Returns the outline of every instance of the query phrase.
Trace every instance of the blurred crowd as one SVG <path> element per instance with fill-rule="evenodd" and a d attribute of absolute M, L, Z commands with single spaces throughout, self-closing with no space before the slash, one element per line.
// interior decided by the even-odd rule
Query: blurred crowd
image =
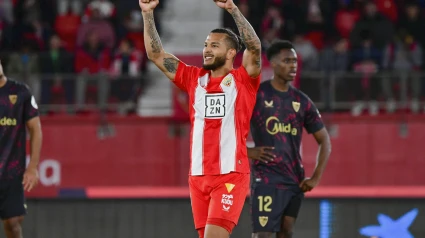
<path fill-rule="evenodd" d="M 43 104 L 72 104 L 78 106 L 70 108 L 74 112 L 82 110 L 83 105 L 93 103 L 105 109 L 107 104 L 113 102 L 119 105 L 120 112 L 125 113 L 134 109 L 134 103 L 145 85 L 146 56 L 143 40 L 143 23 L 137 1 L 85 0 L 0 0 L 0 43 L 1 51 L 0 56 L 6 72 L 9 76 L 26 82 L 31 88 L 36 98 Z M 161 25 L 157 18 L 158 29 L 161 34 Z M 161 1 L 160 10 L 165 2 Z"/>
<path fill-rule="evenodd" d="M 425 0 L 420 0 L 303 0 L 238 0 L 238 6 L 251 23 L 261 38 L 264 50 L 276 39 L 287 39 L 292 41 L 298 53 L 302 72 L 320 72 L 322 77 L 321 87 L 328 87 L 330 83 L 325 79 L 337 76 L 334 83 L 336 88 L 336 98 L 354 102 L 351 111 L 353 115 L 359 115 L 366 109 L 372 115 L 378 114 L 380 109 L 378 101 L 386 101 L 384 110 L 390 113 L 395 112 L 400 105 L 396 102 L 401 101 L 402 106 L 415 113 L 424 111 L 425 107 L 421 105 L 421 98 L 424 94 L 425 46 Z M 237 29 L 229 14 L 223 14 L 223 25 L 230 28 Z M 301 88 L 303 83 L 309 92 L 307 84 L 317 86 L 317 80 L 309 80 L 309 76 L 301 77 Z M 343 95 L 337 94 L 344 91 Z M 326 94 L 327 90 L 321 90 Z"/>
<path fill-rule="evenodd" d="M 425 0 L 234 0 L 251 23 L 261 38 L 264 50 L 276 39 L 287 39 L 293 42 L 300 58 L 301 88 L 316 101 L 325 102 L 325 108 L 330 108 L 333 101 L 350 102 L 352 115 L 359 115 L 365 111 L 373 115 L 379 114 L 380 109 L 392 113 L 403 107 L 414 113 L 425 111 L 422 101 L 425 89 L 425 59 Z M 134 110 L 136 100 L 146 86 L 147 80 L 145 76 L 147 59 L 143 41 L 143 23 L 137 1 L 97 0 L 0 0 L 0 56 L 6 72 L 9 76 L 26 82 L 42 105 L 74 105 L 69 112 L 81 111 L 84 106 L 96 104 L 95 108 L 106 109 L 107 105 L 117 104 L 119 112 L 125 114 Z M 237 29 L 230 14 L 224 12 L 222 20 L 225 27 Z M 160 35 L 163 27 L 157 14 L 156 21 Z M 161 0 L 158 13 L 163 9 L 165 0 Z"/>

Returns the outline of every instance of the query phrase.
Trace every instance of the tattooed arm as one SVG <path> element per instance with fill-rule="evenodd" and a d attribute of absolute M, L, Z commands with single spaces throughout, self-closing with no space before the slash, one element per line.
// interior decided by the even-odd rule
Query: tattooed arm
<path fill-rule="evenodd" d="M 155 26 L 153 10 L 149 11 L 144 11 L 142 12 L 144 23 L 144 41 L 148 57 L 170 80 L 174 80 L 177 70 L 180 61 L 173 55 L 165 52 L 162 45 L 160 38 Z"/>
<path fill-rule="evenodd" d="M 261 72 L 261 43 L 253 28 L 247 20 L 242 14 L 236 6 L 226 9 L 231 14 L 234 19 L 239 31 L 240 35 L 245 46 L 246 50 L 244 51 L 242 64 L 245 68 L 251 77 L 257 77 Z"/>

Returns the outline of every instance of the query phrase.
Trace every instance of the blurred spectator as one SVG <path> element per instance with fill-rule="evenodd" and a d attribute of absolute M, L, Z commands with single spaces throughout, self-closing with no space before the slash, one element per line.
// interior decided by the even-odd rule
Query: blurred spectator
<path fill-rule="evenodd" d="M 343 0 L 339 0 L 340 6 L 339 10 L 336 12 L 335 19 L 335 27 L 341 37 L 347 38 L 349 37 L 351 32 L 354 27 L 360 16 L 360 13 L 356 10 L 358 9 L 351 9 L 348 4 L 347 1 Z"/>
<path fill-rule="evenodd" d="M 110 50 L 99 41 L 96 31 L 94 31 L 87 34 L 85 42 L 81 48 L 77 50 L 75 61 L 75 71 L 79 74 L 76 83 L 76 98 L 77 110 L 81 109 L 83 104 L 86 102 L 86 97 L 87 84 L 97 83 L 97 87 L 98 103 L 102 110 L 105 109 L 108 97 L 109 83 L 109 79 L 105 76 L 106 71 L 109 71 L 110 65 Z"/>
<path fill-rule="evenodd" d="M 383 68 L 388 72 L 382 81 L 383 89 L 387 100 L 387 110 L 390 114 L 396 110 L 396 102 L 393 93 L 394 80 L 398 79 L 400 83 L 400 96 L 403 103 L 407 102 L 407 94 L 408 90 L 407 87 L 409 78 L 410 80 L 411 100 L 410 107 L 411 111 L 415 113 L 419 112 L 420 108 L 420 104 L 419 100 L 421 89 L 420 73 L 419 71 L 423 61 L 422 56 L 422 50 L 420 45 L 412 35 L 402 35 L 393 43 L 389 44 L 385 52 L 383 63 Z"/>
<path fill-rule="evenodd" d="M 361 33 L 362 45 L 352 50 L 351 58 L 353 70 L 358 74 L 360 78 L 350 78 L 347 85 L 354 94 L 355 98 L 357 101 L 352 109 L 352 113 L 355 117 L 361 114 L 365 105 L 363 101 L 368 97 L 370 101 L 369 106 L 369 112 L 372 116 L 378 114 L 379 110 L 379 106 L 376 101 L 379 90 L 379 86 L 378 79 L 374 77 L 379 70 L 382 60 L 382 50 L 376 48 L 370 31 L 364 31 Z"/>
<path fill-rule="evenodd" d="M 73 52 L 74 51 L 76 46 L 75 46 L 77 39 L 78 28 L 80 27 L 81 22 L 81 18 L 71 7 L 67 7 L 66 11 L 62 12 L 57 16 L 54 24 L 54 28 L 56 32 L 58 35 L 62 40 L 63 47 L 69 51 L 69 52 Z"/>
<path fill-rule="evenodd" d="M 262 24 L 262 34 L 261 32 L 262 39 L 262 43 L 264 48 L 268 48 L 273 42 L 274 41 L 280 38 L 282 33 L 285 22 L 279 10 L 276 6 L 272 5 L 267 9 L 267 13 L 265 18 L 263 19 Z"/>
<path fill-rule="evenodd" d="M 115 33 L 113 28 L 111 24 L 107 20 L 103 19 L 99 10 L 97 9 L 93 9 L 90 19 L 87 23 L 81 24 L 77 36 L 77 45 L 78 47 L 83 45 L 89 33 L 95 33 L 97 36 L 100 43 L 105 46 L 111 49 L 115 46 Z"/>
<path fill-rule="evenodd" d="M 322 94 L 321 98 L 325 103 L 325 110 L 329 111 L 331 107 L 331 103 L 333 99 L 331 96 L 333 89 L 335 99 L 346 100 L 346 96 L 344 92 L 346 81 L 345 76 L 347 72 L 349 63 L 348 40 L 343 38 L 339 38 L 334 45 L 332 44 L 323 50 L 320 55 L 319 66 L 319 70 L 323 72 L 325 76 L 321 82 Z M 332 86 L 331 80 L 334 80 L 334 85 Z M 332 75 L 335 78 L 331 79 Z"/>
<path fill-rule="evenodd" d="M 393 22 L 397 22 L 398 18 L 398 10 L 394 0 L 375 0 L 375 2 L 377 6 L 378 11 L 380 12 L 386 17 Z"/>
<path fill-rule="evenodd" d="M 15 22 L 14 21 L 13 6 L 13 0 L 4 0 L 0 1 L 0 19 L 1 19 L 6 22 L 11 23 Z"/>
<path fill-rule="evenodd" d="M 57 35 L 53 35 L 50 40 L 48 50 L 42 53 L 40 57 L 40 66 L 42 79 L 42 89 L 41 104 L 48 104 L 52 103 L 52 92 L 60 92 L 64 91 L 65 95 L 66 103 L 71 104 L 73 101 L 75 80 L 71 74 L 73 73 L 73 65 L 72 56 L 61 47 L 61 39 Z"/>
<path fill-rule="evenodd" d="M 414 37 L 418 42 L 421 46 L 423 51 L 423 56 L 425 56 L 425 18 L 423 14 L 421 14 L 421 10 L 415 2 L 411 2 L 406 5 L 404 13 L 401 18 L 399 22 L 399 27 L 400 31 L 405 31 L 405 33 L 410 35 Z M 423 69 L 425 69 L 425 62 L 423 62 Z"/>
<path fill-rule="evenodd" d="M 293 38 L 293 43 L 298 55 L 300 55 L 302 60 L 303 66 L 303 70 L 307 71 L 316 70 L 317 70 L 318 64 L 318 56 L 319 58 L 318 52 L 311 42 L 309 40 L 305 39 L 303 35 L 298 34 Z"/>
<path fill-rule="evenodd" d="M 136 50 L 141 54 L 142 54 L 140 64 L 140 69 L 145 72 L 147 65 L 147 59 L 145 47 L 144 43 L 143 30 L 143 21 L 140 12 L 135 10 L 129 13 L 124 19 L 122 23 L 118 29 L 118 37 L 121 39 L 128 39 Z"/>
<path fill-rule="evenodd" d="M 112 94 L 117 97 L 120 103 L 119 112 L 121 114 L 126 114 L 133 106 L 132 101 L 132 93 L 135 88 L 136 82 L 141 75 L 140 63 L 141 61 L 141 54 L 133 48 L 130 41 L 125 38 L 120 44 L 119 48 L 115 56 L 112 66 L 111 73 L 113 77 L 113 81 L 111 82 Z"/>
<path fill-rule="evenodd" d="M 328 47 L 323 50 L 320 55 L 320 67 L 319 65 L 320 70 L 328 73 L 335 72 L 339 72 L 346 73 L 350 62 L 348 50 L 348 40 L 344 38 L 339 38 L 335 43 Z"/>
<path fill-rule="evenodd" d="M 57 0 L 58 10 L 57 9 L 58 15 L 62 15 L 67 13 L 71 11 L 73 13 L 77 15 L 80 15 L 82 12 L 82 0 Z"/>
<path fill-rule="evenodd" d="M 33 94 L 38 102 L 40 98 L 40 90 L 39 67 L 39 59 L 36 53 L 35 54 L 31 48 L 31 46 L 28 42 L 24 42 L 21 46 L 20 52 L 14 53 L 10 56 L 9 61 L 7 67 L 7 72 L 10 77 L 15 79 L 15 80 L 23 82 L 27 84 L 30 88 Z"/>
<path fill-rule="evenodd" d="M 85 22 L 92 18 L 94 12 L 98 11 L 101 18 L 106 19 L 108 19 L 114 17 L 116 13 L 116 9 L 114 4 L 110 1 L 106 0 L 92 0 L 87 6 L 84 13 L 83 18 L 83 22 Z"/>
<path fill-rule="evenodd" d="M 369 0 L 365 4 L 363 16 L 359 20 L 354 27 L 353 31 L 351 33 L 350 39 L 351 45 L 355 48 L 363 46 L 362 32 L 368 31 L 371 35 L 371 39 L 374 44 L 379 50 L 383 50 L 386 45 L 391 41 L 394 31 L 392 23 L 384 16 L 378 12 L 377 13 L 377 8 L 374 2 Z"/>

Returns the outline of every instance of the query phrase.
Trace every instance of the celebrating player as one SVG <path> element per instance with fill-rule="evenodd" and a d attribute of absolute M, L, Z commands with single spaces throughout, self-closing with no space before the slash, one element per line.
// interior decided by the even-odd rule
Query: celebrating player
<path fill-rule="evenodd" d="M 3 221 L 5 233 L 7 238 L 22 238 L 21 224 L 26 213 L 26 208 L 24 196 L 24 190 L 30 191 L 38 184 L 38 176 L 37 167 L 39 162 L 42 139 L 42 134 L 36 101 L 29 91 L 26 85 L 6 78 L 3 73 L 3 69 L 0 62 L 0 217 Z M 26 126 L 30 132 L 31 159 L 26 169 Z"/>
<path fill-rule="evenodd" d="M 254 238 L 273 237 L 275 232 L 278 238 L 291 238 L 295 221 L 305 192 L 310 191 L 318 184 L 324 170 L 330 154 L 331 148 L 330 140 L 319 113 L 312 101 L 303 93 L 290 85 L 296 76 L 297 62 L 297 55 L 291 43 L 287 41 L 277 41 L 271 45 L 266 53 L 274 72 L 273 79 L 263 82 L 260 86 L 251 122 L 251 132 L 256 147 L 248 149 L 248 156 L 254 160 L 252 168 L 253 178 L 251 197 L 253 233 Z M 319 145 L 318 161 L 312 177 L 305 178 L 300 151 L 303 128 L 313 135 Z"/>
<path fill-rule="evenodd" d="M 218 0 L 214 1 L 218 7 L 225 9 L 232 15 L 238 27 L 242 40 L 246 47 L 243 57 L 242 67 L 236 69 L 232 68 L 234 59 L 241 47 L 241 43 L 237 35 L 228 29 L 215 29 L 207 36 L 203 50 L 203 68 L 186 65 L 174 56 L 164 51 L 154 24 L 153 10 L 158 5 L 158 0 L 139 0 L 144 20 L 144 39 L 149 59 L 174 83 L 180 88 L 188 93 L 189 97 L 191 127 L 191 164 L 189 178 L 190 193 L 195 226 L 198 231 L 200 237 L 215 238 L 228 237 L 237 223 L 249 189 L 249 164 L 246 147 L 246 139 L 249 132 L 249 122 L 255 102 L 256 93 L 259 87 L 261 66 L 261 43 L 255 32 L 236 6 L 232 0 Z"/>

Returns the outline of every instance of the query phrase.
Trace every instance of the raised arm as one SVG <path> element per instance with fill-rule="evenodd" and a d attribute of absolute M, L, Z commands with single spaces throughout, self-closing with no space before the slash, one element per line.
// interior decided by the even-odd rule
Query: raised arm
<path fill-rule="evenodd" d="M 144 22 L 144 40 L 145 46 L 147 53 L 148 59 L 152 61 L 170 80 L 174 80 L 177 70 L 180 61 L 173 55 L 165 52 L 162 45 L 160 38 L 155 25 L 154 16 L 154 9 L 158 4 L 160 0 L 139 0 L 139 4 L 141 8 Z"/>
<path fill-rule="evenodd" d="M 236 24 L 243 42 L 247 50 L 244 51 L 242 64 L 245 68 L 251 77 L 256 77 L 260 74 L 261 70 L 261 42 L 254 30 L 250 24 L 237 7 L 233 2 L 233 0 L 215 0 L 216 4 L 220 7 L 228 11 L 232 16 Z"/>

